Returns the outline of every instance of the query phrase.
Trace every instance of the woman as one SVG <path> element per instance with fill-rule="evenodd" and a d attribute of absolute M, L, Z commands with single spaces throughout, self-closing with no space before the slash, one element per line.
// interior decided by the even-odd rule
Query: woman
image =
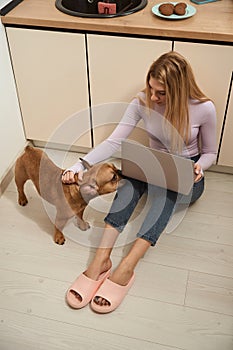
<path fill-rule="evenodd" d="M 190 64 L 179 54 L 173 51 L 164 54 L 151 65 L 146 78 L 146 89 L 142 92 L 131 102 L 122 119 L 110 137 L 99 145 L 87 155 L 84 159 L 93 164 L 107 159 L 120 147 L 121 141 L 127 138 L 142 118 L 149 137 L 150 147 L 191 158 L 195 163 L 194 168 L 195 178 L 193 188 L 187 199 L 190 204 L 196 201 L 204 191 L 204 176 L 203 171 L 209 168 L 216 159 L 216 114 L 214 105 L 202 92 L 197 85 Z M 105 228 L 101 244 L 97 250 L 94 258 L 87 269 L 73 284 L 67 292 L 67 301 L 73 308 L 81 308 L 91 301 L 91 306 L 96 312 L 107 313 L 118 307 L 134 281 L 134 270 L 138 262 L 145 254 L 149 247 L 155 245 L 160 235 L 166 227 L 173 213 L 177 200 L 178 194 L 171 191 L 153 186 L 152 190 L 148 191 L 148 184 L 128 178 L 125 185 L 117 190 L 117 194 L 113 202 L 110 212 L 105 219 Z M 123 230 L 139 200 L 144 192 L 152 193 L 153 200 L 147 215 L 138 233 L 129 253 L 122 260 L 116 269 L 110 275 L 111 263 L 110 256 L 114 243 L 119 233 Z M 79 172 L 83 168 L 80 162 L 64 172 L 62 182 L 67 183 L 74 183 L 74 174 Z M 162 122 L 158 122 L 158 118 L 153 118 L 154 112 Z M 131 196 L 129 201 L 129 192 Z M 120 205 L 121 209 L 117 209 Z"/>

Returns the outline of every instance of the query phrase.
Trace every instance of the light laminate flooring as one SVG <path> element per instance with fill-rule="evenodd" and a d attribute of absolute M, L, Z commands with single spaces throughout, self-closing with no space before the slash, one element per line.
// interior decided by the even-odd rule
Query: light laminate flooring
<path fill-rule="evenodd" d="M 25 186 L 30 203 L 25 207 L 18 206 L 16 188 L 13 180 L 0 199 L 1 232 L 0 299 L 0 350 L 114 350 L 118 349 L 131 350 L 233 350 L 233 175 L 206 172 L 206 189 L 201 199 L 190 208 L 177 227 L 173 228 L 171 233 L 163 233 L 156 247 L 150 248 L 136 269 L 136 280 L 120 307 L 112 313 L 104 315 L 95 314 L 88 306 L 80 310 L 74 310 L 68 307 L 65 301 L 65 293 L 71 283 L 87 266 L 93 256 L 98 239 L 93 238 L 95 232 L 83 233 L 71 222 L 65 230 L 67 238 L 65 245 L 59 246 L 52 241 L 53 226 L 47 214 L 47 210 L 30 182 Z M 112 255 L 113 266 L 116 266 L 129 249 L 139 223 L 137 214 L 124 233 L 120 236 Z M 84 214 L 93 227 L 98 227 L 100 232 L 103 225 L 103 218 L 112 198 L 110 194 L 105 200 L 96 198 Z M 49 151 L 50 155 L 59 166 L 68 167 L 80 156 L 72 152 L 67 155 L 60 151 Z M 137 210 L 138 215 L 143 211 L 143 203 Z"/>

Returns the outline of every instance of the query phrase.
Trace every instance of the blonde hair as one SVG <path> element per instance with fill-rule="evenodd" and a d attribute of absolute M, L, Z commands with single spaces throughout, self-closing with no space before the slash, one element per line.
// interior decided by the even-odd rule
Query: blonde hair
<path fill-rule="evenodd" d="M 201 103 L 210 100 L 200 89 L 197 84 L 191 67 L 184 57 L 175 51 L 171 51 L 164 54 L 157 59 L 150 67 L 146 79 L 146 105 L 149 109 L 153 109 L 153 103 L 151 100 L 151 89 L 149 83 L 150 78 L 156 79 L 160 84 L 164 85 L 166 99 L 166 103 L 164 117 L 167 122 L 167 125 L 170 125 L 171 147 L 173 151 L 178 147 L 180 151 L 180 142 L 175 135 L 178 131 L 179 138 L 183 142 L 188 143 L 190 136 L 190 129 L 189 110 L 188 105 L 189 99 L 193 99 L 197 100 Z"/>

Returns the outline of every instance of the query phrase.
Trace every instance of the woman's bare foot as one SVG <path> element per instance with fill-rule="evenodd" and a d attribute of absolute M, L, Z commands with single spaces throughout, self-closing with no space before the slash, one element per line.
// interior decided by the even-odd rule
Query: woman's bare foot
<path fill-rule="evenodd" d="M 140 238 L 138 238 L 134 243 L 130 251 L 127 256 L 123 259 L 117 268 L 109 278 L 111 281 L 123 286 L 129 285 L 128 284 L 132 277 L 136 266 L 139 261 L 144 255 L 149 248 L 151 244 L 150 242 Z M 109 301 L 105 299 L 98 296 L 98 290 L 94 299 L 94 302 L 99 305 L 110 305 Z"/>
<path fill-rule="evenodd" d="M 93 280 L 98 280 L 99 276 L 103 273 L 107 271 L 112 267 L 112 263 L 110 259 L 111 258 L 109 258 L 102 260 L 102 261 L 98 259 L 94 259 L 88 268 L 84 273 L 86 276 Z M 74 290 L 70 290 L 70 294 L 71 292 L 77 299 L 80 303 L 82 301 L 82 297 Z"/>
<path fill-rule="evenodd" d="M 133 274 L 133 269 L 129 267 L 127 263 L 123 258 L 123 260 L 117 268 L 109 278 L 112 282 L 116 283 L 122 286 L 126 286 L 129 282 Z M 110 305 L 109 301 L 105 300 L 105 299 L 100 297 L 97 295 L 94 300 L 95 303 L 102 306 L 106 305 Z"/>
<path fill-rule="evenodd" d="M 101 274 L 107 271 L 112 267 L 112 263 L 109 257 L 107 259 L 100 261 L 99 261 L 95 259 L 92 262 L 84 273 L 86 276 L 94 280 L 98 280 L 98 279 L 100 275 Z"/>

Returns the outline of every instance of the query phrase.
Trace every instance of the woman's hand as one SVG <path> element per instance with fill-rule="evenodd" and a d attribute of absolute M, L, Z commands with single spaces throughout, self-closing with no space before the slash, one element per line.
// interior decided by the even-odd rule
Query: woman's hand
<path fill-rule="evenodd" d="M 194 171 L 195 177 L 194 182 L 196 182 L 200 181 L 204 174 L 203 173 L 201 166 L 197 163 L 195 163 L 194 166 Z"/>
<path fill-rule="evenodd" d="M 73 171 L 68 171 L 63 174 L 62 175 L 62 182 L 65 184 L 70 184 L 75 183 L 75 177 L 74 177 L 75 175 Z"/>
<path fill-rule="evenodd" d="M 68 171 L 63 174 L 62 175 L 62 182 L 65 184 L 70 184 L 77 183 L 77 177 L 75 180 L 75 176 L 74 172 L 69 170 L 70 171 Z M 78 173 L 78 180 L 81 182 L 83 179 L 83 172 L 81 169 Z"/>

